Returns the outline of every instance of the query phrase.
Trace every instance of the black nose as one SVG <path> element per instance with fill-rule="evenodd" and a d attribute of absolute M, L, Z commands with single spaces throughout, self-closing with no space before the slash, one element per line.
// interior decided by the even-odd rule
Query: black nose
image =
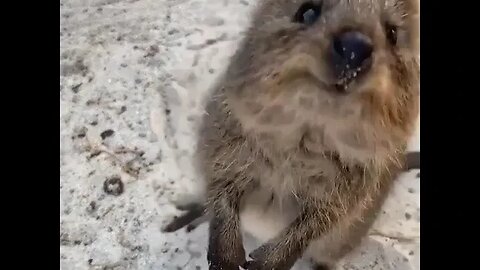
<path fill-rule="evenodd" d="M 364 64 L 372 55 L 373 48 L 371 40 L 365 35 L 356 31 L 350 31 L 348 32 L 344 32 L 338 36 L 334 37 L 332 49 L 332 58 L 335 72 L 338 77 L 345 76 L 345 73 L 361 71 L 359 70 L 367 67 Z"/>

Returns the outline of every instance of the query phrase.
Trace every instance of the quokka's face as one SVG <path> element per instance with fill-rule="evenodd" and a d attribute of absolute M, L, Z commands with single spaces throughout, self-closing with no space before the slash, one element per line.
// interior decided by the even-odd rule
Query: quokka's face
<path fill-rule="evenodd" d="M 335 0 L 313 1 L 289 0 L 266 0 L 261 2 L 246 38 L 228 70 L 230 80 L 225 86 L 230 97 L 231 106 L 245 129 L 260 132 L 271 132 L 301 134 L 306 132 L 324 140 L 330 138 L 333 144 L 370 152 L 394 147 L 397 141 L 402 141 L 412 133 L 418 113 L 419 90 L 418 37 L 418 3 L 414 0 Z"/>

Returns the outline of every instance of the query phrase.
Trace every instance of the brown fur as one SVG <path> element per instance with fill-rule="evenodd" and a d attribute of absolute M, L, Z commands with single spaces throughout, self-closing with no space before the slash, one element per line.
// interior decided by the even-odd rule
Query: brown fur
<path fill-rule="evenodd" d="M 331 266 L 354 247 L 365 234 L 384 199 L 396 175 L 403 166 L 407 141 L 412 134 L 418 113 L 419 92 L 418 35 L 418 7 L 409 0 L 324 0 L 322 7 L 322 17 L 313 25 L 308 27 L 292 22 L 291 18 L 303 1 L 292 0 L 263 0 L 255 13 L 252 26 L 222 81 L 208 104 L 199 143 L 199 159 L 207 180 L 207 208 L 212 214 L 208 258 L 210 269 L 236 269 L 245 262 L 241 233 L 241 212 L 249 207 L 258 207 L 249 203 L 257 190 L 268 200 L 266 208 L 287 203 L 295 207 L 290 221 L 271 239 L 250 255 L 253 260 L 244 265 L 249 269 L 289 269 L 305 252 L 319 264 Z M 328 64 L 327 49 L 332 39 L 332 35 L 346 27 L 353 27 L 367 33 L 372 39 L 375 47 L 371 70 L 353 82 L 346 93 L 338 93 L 333 86 L 335 81 Z M 384 26 L 387 21 L 399 25 L 398 43 L 395 47 L 387 43 Z"/>

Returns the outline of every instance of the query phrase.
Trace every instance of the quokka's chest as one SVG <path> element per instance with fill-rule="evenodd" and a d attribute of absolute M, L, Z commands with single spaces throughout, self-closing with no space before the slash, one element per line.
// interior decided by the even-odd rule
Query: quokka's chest
<path fill-rule="evenodd" d="M 331 160 L 325 159 L 297 159 L 291 158 L 282 160 L 264 160 L 255 162 L 252 171 L 252 176 L 257 186 L 270 191 L 276 196 L 280 198 L 288 198 L 292 196 L 296 197 L 301 200 L 303 195 L 314 194 L 321 195 L 328 187 L 331 182 L 330 180 L 335 178 L 339 172 L 335 165 Z"/>

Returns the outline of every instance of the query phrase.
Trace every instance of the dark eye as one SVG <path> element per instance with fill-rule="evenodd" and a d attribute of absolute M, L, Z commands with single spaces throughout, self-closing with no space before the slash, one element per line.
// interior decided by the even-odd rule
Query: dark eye
<path fill-rule="evenodd" d="M 306 2 L 301 5 L 295 14 L 293 19 L 295 22 L 302 23 L 307 25 L 311 25 L 312 24 L 320 17 L 321 13 L 321 4 L 317 3 L 310 2 Z"/>
<path fill-rule="evenodd" d="M 391 45 L 395 46 L 397 43 L 397 28 L 396 26 L 391 24 L 387 24 L 385 29 L 386 31 L 386 36 Z"/>

